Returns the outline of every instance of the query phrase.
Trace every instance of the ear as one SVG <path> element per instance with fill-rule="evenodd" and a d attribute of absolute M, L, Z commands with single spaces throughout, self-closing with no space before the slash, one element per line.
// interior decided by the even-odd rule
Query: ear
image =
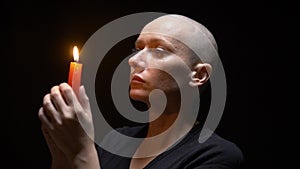
<path fill-rule="evenodd" d="M 201 86 L 206 82 L 208 81 L 212 71 L 212 66 L 210 64 L 206 63 L 198 63 L 196 66 L 195 65 L 191 74 L 191 79 L 189 83 L 192 87 Z"/>

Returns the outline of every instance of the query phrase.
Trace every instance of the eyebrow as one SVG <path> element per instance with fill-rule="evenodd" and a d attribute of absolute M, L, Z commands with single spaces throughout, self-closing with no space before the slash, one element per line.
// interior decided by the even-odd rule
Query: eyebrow
<path fill-rule="evenodd" d="M 155 44 L 160 44 L 164 47 L 165 47 L 172 52 L 175 51 L 176 48 L 175 47 L 167 38 L 163 37 L 163 38 L 152 37 L 150 38 L 148 40 L 148 37 L 145 41 L 145 39 L 137 39 L 135 42 L 135 46 L 139 46 L 139 44 L 150 44 L 148 45 L 153 46 Z"/>

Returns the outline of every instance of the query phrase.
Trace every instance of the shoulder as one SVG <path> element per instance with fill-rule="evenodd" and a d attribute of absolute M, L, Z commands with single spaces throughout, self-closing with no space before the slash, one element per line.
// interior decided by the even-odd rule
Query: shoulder
<path fill-rule="evenodd" d="M 202 143 L 198 142 L 195 146 L 196 150 L 196 154 L 198 154 L 197 159 L 201 161 L 201 165 L 208 166 L 216 168 L 237 168 L 242 165 L 243 159 L 243 154 L 239 147 L 234 143 L 228 140 L 223 138 L 217 134 L 216 133 L 212 133 L 212 134 L 206 141 Z M 206 159 L 204 163 L 203 159 Z"/>
<path fill-rule="evenodd" d="M 216 134 L 213 134 L 210 140 L 208 140 L 212 145 L 212 151 L 218 154 L 218 158 L 221 160 L 227 161 L 233 163 L 237 162 L 241 162 L 243 159 L 243 155 L 239 147 L 234 143 L 230 141 L 223 138 Z"/>
<path fill-rule="evenodd" d="M 221 137 L 215 133 L 209 131 L 204 133 L 208 133 L 206 141 L 199 141 L 199 135 L 202 130 L 199 126 L 191 130 L 184 138 L 171 148 L 167 151 L 157 157 L 151 164 L 148 168 L 166 168 L 170 169 L 185 168 L 209 169 L 207 168 L 222 169 L 231 169 L 240 168 L 243 160 L 243 156 L 241 151 L 237 145 L 232 142 L 225 139 Z"/>

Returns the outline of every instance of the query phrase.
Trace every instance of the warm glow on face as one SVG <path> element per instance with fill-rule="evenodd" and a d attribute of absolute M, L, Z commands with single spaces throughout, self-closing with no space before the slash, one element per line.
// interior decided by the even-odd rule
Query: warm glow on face
<path fill-rule="evenodd" d="M 74 61 L 78 62 L 79 60 L 79 51 L 76 45 L 75 47 L 74 45 L 73 52 Z"/>

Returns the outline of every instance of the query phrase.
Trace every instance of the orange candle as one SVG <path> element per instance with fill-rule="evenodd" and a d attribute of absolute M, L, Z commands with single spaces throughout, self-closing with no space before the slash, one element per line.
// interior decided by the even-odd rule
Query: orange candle
<path fill-rule="evenodd" d="M 68 79 L 68 83 L 73 89 L 76 95 L 77 97 L 79 93 L 79 88 L 81 84 L 81 77 L 82 69 L 82 65 L 83 64 L 79 63 L 79 52 L 77 46 L 74 46 L 73 51 L 73 53 L 74 61 L 70 63 L 69 75 Z"/>

